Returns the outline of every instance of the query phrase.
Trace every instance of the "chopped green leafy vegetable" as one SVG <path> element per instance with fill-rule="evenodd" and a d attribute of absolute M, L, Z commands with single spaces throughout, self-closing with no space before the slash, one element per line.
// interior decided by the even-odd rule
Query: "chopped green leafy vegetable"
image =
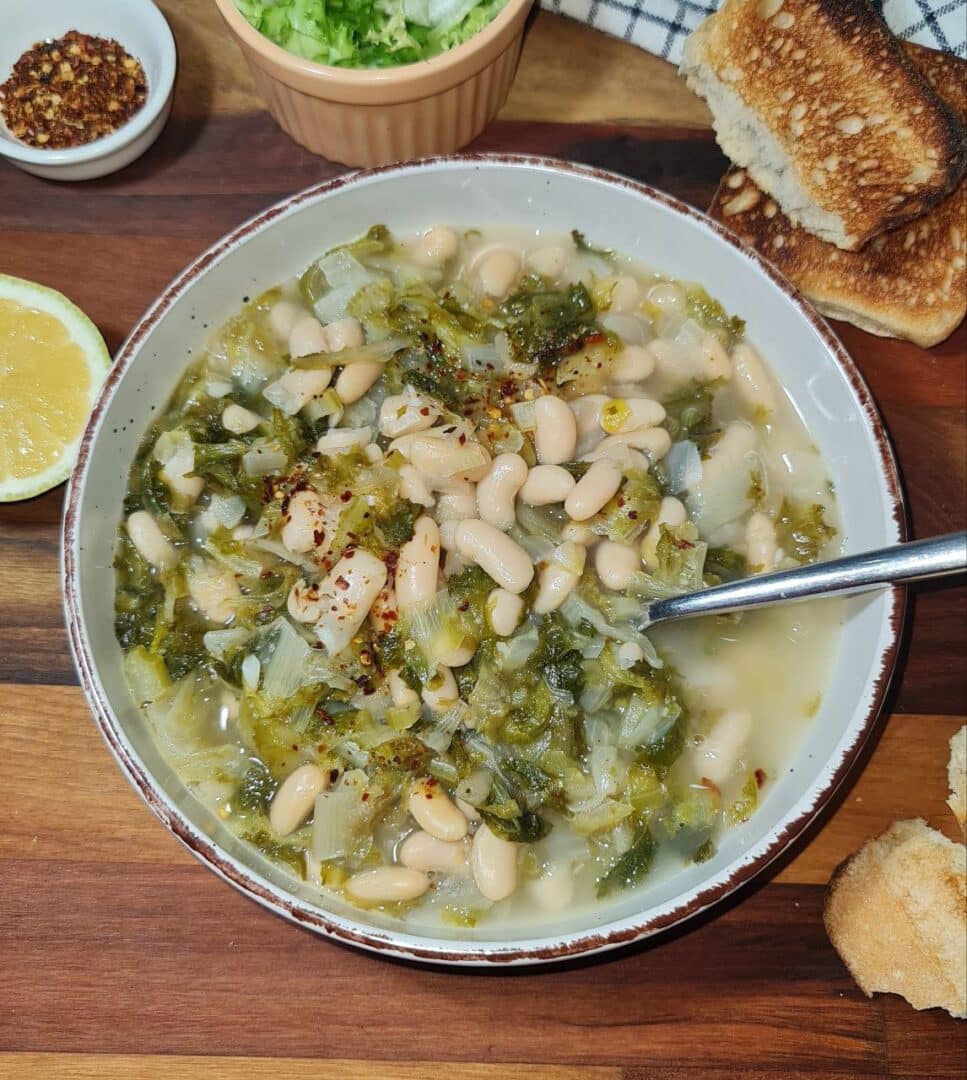
<path fill-rule="evenodd" d="M 800 563 L 808 563 L 816 560 L 823 546 L 836 535 L 836 530 L 825 521 L 825 508 L 820 504 L 798 505 L 786 499 L 782 504 L 779 512 L 776 531 L 778 543 L 786 553 Z"/>
<path fill-rule="evenodd" d="M 518 288 L 501 306 L 501 313 L 505 320 L 505 330 L 518 359 L 536 362 L 545 367 L 553 368 L 564 357 L 578 351 L 589 337 L 603 337 L 603 332 L 596 321 L 596 309 L 589 293 L 582 283 L 571 284 L 564 289 L 549 288 L 540 277 L 524 278 Z"/>
<path fill-rule="evenodd" d="M 650 871 L 657 849 L 657 845 L 647 826 L 642 826 L 638 831 L 631 847 L 616 859 L 608 870 L 597 882 L 597 894 L 600 899 L 619 889 L 633 888 L 641 883 Z"/>

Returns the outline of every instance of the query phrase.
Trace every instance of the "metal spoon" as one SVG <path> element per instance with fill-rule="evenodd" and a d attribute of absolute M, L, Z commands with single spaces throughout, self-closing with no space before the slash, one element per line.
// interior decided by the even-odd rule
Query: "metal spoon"
<path fill-rule="evenodd" d="M 859 593 L 885 587 L 898 582 L 960 574 L 967 571 L 967 532 L 963 531 L 939 537 L 905 543 L 886 548 L 779 572 L 763 574 L 683 595 L 654 601 L 647 605 L 640 623 L 642 629 L 669 620 L 724 613 L 779 603 L 839 594 Z"/>

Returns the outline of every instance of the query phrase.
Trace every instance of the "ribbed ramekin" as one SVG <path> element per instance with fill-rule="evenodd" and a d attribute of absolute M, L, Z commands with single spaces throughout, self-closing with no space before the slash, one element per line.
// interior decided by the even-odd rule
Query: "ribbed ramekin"
<path fill-rule="evenodd" d="M 505 100 L 515 75 L 526 19 L 534 0 L 510 0 L 495 19 L 467 42 L 431 60 L 384 69 L 350 69 L 318 64 L 289 53 L 256 31 L 239 12 L 234 0 L 216 0 L 217 6 L 248 63 L 257 89 L 272 116 L 293 139 L 314 153 L 345 164 L 368 166 L 454 152 L 474 139 L 491 122 Z"/>

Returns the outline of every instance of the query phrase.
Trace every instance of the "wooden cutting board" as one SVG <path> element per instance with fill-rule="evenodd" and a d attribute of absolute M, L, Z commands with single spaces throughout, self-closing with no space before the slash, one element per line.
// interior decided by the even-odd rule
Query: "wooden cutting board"
<path fill-rule="evenodd" d="M 824 819 L 771 872 L 708 915 L 654 941 L 598 959 L 528 972 L 455 972 L 381 960 L 313 937 L 256 907 L 193 860 L 150 814 L 123 778 L 95 729 L 71 664 L 61 615 L 58 560 L 62 490 L 0 512 L 0 1078 L 373 1078 L 668 1078 L 959 1077 L 967 1074 L 967 1027 L 935 1011 L 919 1015 L 895 997 L 864 998 L 824 937 L 821 919 L 824 886 L 837 862 L 896 818 L 921 816 L 954 837 L 956 828 L 945 806 L 946 742 L 964 720 L 964 589 L 918 591 L 905 658 L 877 744 Z M 178 39 L 181 69 L 174 116 L 162 139 L 145 158 L 117 177 L 74 186 L 49 184 L 0 165 L 0 271 L 30 277 L 63 290 L 92 316 L 114 350 L 148 303 L 178 270 L 223 232 L 292 191 L 343 171 L 295 146 L 259 108 L 243 65 L 206 0 L 162 3 Z M 474 149 L 538 152 L 610 168 L 705 207 L 726 164 L 707 127 L 707 113 L 666 64 L 585 28 L 542 13 L 529 32 L 516 87 L 500 119 Z M 837 326 L 882 407 L 903 467 L 917 536 L 965 527 L 965 330 L 930 352 Z"/>

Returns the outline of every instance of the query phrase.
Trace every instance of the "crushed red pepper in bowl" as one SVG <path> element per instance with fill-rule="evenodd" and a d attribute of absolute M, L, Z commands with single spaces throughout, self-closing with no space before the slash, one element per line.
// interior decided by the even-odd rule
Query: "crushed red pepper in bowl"
<path fill-rule="evenodd" d="M 89 143 L 117 130 L 140 110 L 147 98 L 147 81 L 142 65 L 116 41 L 71 30 L 56 40 L 38 42 L 17 60 L 9 77 L 0 87 L 0 109 L 9 132 L 16 138 L 32 146 L 47 149 L 68 149 Z"/>

